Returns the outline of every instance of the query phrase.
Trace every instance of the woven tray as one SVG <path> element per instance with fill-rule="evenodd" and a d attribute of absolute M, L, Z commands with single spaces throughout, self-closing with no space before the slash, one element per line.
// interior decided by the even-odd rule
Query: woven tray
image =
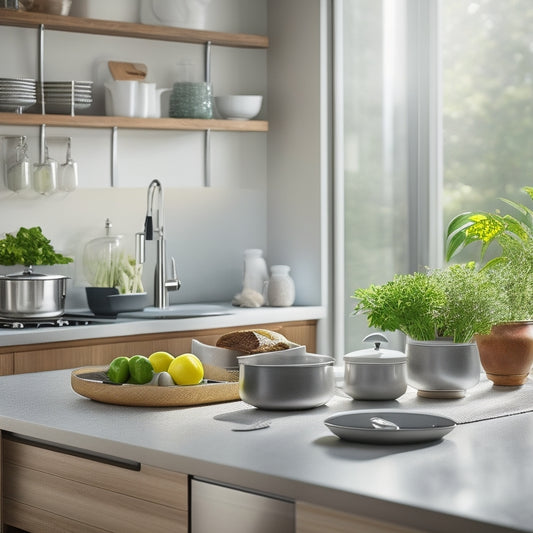
<path fill-rule="evenodd" d="M 90 372 L 105 372 L 108 368 L 104 366 L 93 366 L 76 369 L 71 374 L 71 386 L 75 392 L 90 399 L 105 403 L 130 406 L 162 407 L 167 406 L 188 406 L 240 400 L 238 382 L 207 383 L 187 386 L 171 386 L 167 387 L 159 386 L 126 384 L 118 385 L 106 383 L 101 383 L 78 377 L 78 375 Z"/>

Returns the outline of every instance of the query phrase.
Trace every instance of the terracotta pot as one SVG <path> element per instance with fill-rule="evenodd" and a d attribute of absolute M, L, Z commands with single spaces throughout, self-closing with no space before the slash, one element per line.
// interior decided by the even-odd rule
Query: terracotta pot
<path fill-rule="evenodd" d="M 489 335 L 476 335 L 476 342 L 478 346 L 481 364 L 488 377 L 495 385 L 512 386 L 522 385 L 527 379 L 533 363 L 533 321 L 525 321 L 521 322 L 513 322 L 500 324 L 493 327 Z"/>

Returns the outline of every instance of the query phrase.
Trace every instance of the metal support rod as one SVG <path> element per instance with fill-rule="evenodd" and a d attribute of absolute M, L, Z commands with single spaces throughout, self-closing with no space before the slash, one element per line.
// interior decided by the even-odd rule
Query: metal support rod
<path fill-rule="evenodd" d="M 45 124 L 41 124 L 40 128 L 40 132 L 39 149 L 40 147 L 39 156 L 39 163 L 42 164 L 45 162 L 45 158 L 46 138 L 46 126 Z"/>
<path fill-rule="evenodd" d="M 211 178 L 210 157 L 211 151 L 210 140 L 210 131 L 209 129 L 205 131 L 204 140 L 204 187 L 211 187 Z M 211 84 L 211 41 L 207 41 L 205 51 L 205 79 L 206 83 Z"/>
<path fill-rule="evenodd" d="M 204 144 L 204 187 L 211 187 L 211 179 L 210 156 L 210 144 L 211 130 L 209 129 L 205 131 Z"/>
<path fill-rule="evenodd" d="M 118 173 L 117 148 L 118 140 L 118 127 L 114 126 L 111 132 L 111 153 L 110 186 L 115 187 L 116 185 Z"/>
<path fill-rule="evenodd" d="M 41 110 L 42 114 L 45 114 L 45 109 L 44 86 L 44 28 L 44 24 L 40 24 L 39 29 L 39 35 L 38 56 L 39 54 L 38 62 L 38 72 L 40 88 L 41 104 Z"/>
<path fill-rule="evenodd" d="M 205 54 L 205 81 L 208 83 L 212 82 L 211 81 L 211 41 L 207 41 L 206 43 Z"/>
<path fill-rule="evenodd" d="M 45 112 L 44 85 L 44 24 L 40 24 L 39 28 L 38 41 L 38 74 L 40 87 L 41 107 L 41 112 L 44 116 Z M 46 132 L 46 127 L 44 123 L 40 127 L 39 154 L 39 162 L 43 165 L 45 158 Z"/>

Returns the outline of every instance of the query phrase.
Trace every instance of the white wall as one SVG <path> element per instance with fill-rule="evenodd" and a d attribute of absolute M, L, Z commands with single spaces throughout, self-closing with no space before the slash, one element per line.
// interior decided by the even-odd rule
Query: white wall
<path fill-rule="evenodd" d="M 328 216 L 330 164 L 329 148 L 330 114 L 328 32 L 328 2 L 324 0 L 268 0 L 270 45 L 268 59 L 269 126 L 268 143 L 268 248 L 270 260 L 289 263 L 296 281 L 296 290 L 301 304 L 329 306 L 329 257 Z M 331 353 L 329 323 L 323 320 L 319 332 L 319 350 L 323 353 Z"/>
<path fill-rule="evenodd" d="M 152 178 L 160 178 L 165 196 L 165 219 L 169 255 L 175 256 L 183 285 L 180 291 L 171 295 L 172 302 L 229 300 L 240 288 L 243 250 L 249 247 L 267 248 L 267 226 L 266 207 L 267 169 L 266 162 L 267 134 L 261 133 L 212 132 L 211 148 L 212 188 L 203 188 L 203 132 L 183 132 L 119 130 L 117 188 L 110 188 L 110 129 L 48 128 L 47 136 L 72 136 L 73 157 L 78 161 L 80 173 L 80 189 L 70 194 L 58 193 L 49 197 L 13 194 L 2 186 L 0 193 L 0 232 L 12 232 L 23 226 L 39 225 L 56 248 L 76 257 L 76 264 L 65 268 L 73 278 L 70 295 L 84 292 L 74 288 L 85 284 L 79 259 L 85 242 L 103 232 L 105 217 L 111 218 L 114 231 L 121 233 L 132 243 L 134 232 L 142 230 L 146 206 L 146 188 Z M 204 47 L 186 44 L 45 31 L 45 80 L 93 80 L 95 84 L 95 102 L 89 113 L 104 114 L 103 82 L 111 78 L 106 65 L 109 59 L 144 62 L 148 67 L 148 77 L 160 87 L 168 87 L 176 80 L 178 63 L 193 61 L 203 73 Z M 266 95 L 267 51 L 212 47 L 212 81 L 214 94 L 241 92 Z M 266 0 L 215 0 L 210 7 L 207 28 L 222 31 L 267 34 Z M 37 31 L 1 26 L 0 31 L 0 49 L 10 51 L 0 55 L 1 77 L 37 77 Z M 0 126 L 0 135 L 28 135 L 31 160 L 37 162 L 39 127 Z M 51 141 L 50 148 L 52 157 L 64 161 L 64 147 Z M 268 116 L 266 100 L 260 118 Z M 151 272 L 145 274 L 147 285 L 151 284 Z"/>
<path fill-rule="evenodd" d="M 57 194 L 48 198 L 23 198 L 0 190 L 0 232 L 16 230 L 20 226 L 40 225 L 57 248 L 78 258 L 75 265 L 64 268 L 73 279 L 70 295 L 83 293 L 84 279 L 79 259 L 85 242 L 103 231 L 104 218 L 111 217 L 115 232 L 125 234 L 132 243 L 134 233 L 142 229 L 146 204 L 146 187 L 152 178 L 159 178 L 164 186 L 168 254 L 175 256 L 183 286 L 179 293 L 171 293 L 171 303 L 228 300 L 240 289 L 243 249 L 256 246 L 265 250 L 268 264 L 290 264 L 296 284 L 296 305 L 327 305 L 328 283 L 327 193 L 328 181 L 327 59 L 324 55 L 324 0 L 211 0 L 209 29 L 270 35 L 269 51 L 213 47 L 212 76 L 214 94 L 244 92 L 264 94 L 267 98 L 260 116 L 269 120 L 269 134 L 213 132 L 211 159 L 213 188 L 203 188 L 203 134 L 198 132 L 118 131 L 118 186 L 110 189 L 110 130 L 47 128 L 48 134 L 73 136 L 73 155 L 80 163 L 81 189 L 68 195 Z M 203 46 L 52 32 L 46 32 L 46 79 L 95 79 L 96 99 L 93 112 L 103 113 L 103 81 L 108 75 L 106 63 L 110 59 L 146 62 L 150 77 L 160 87 L 169 86 L 175 78 L 176 64 L 192 60 L 203 66 Z M 37 35 L 34 30 L 0 27 L 0 49 L 11 51 L 0 56 L 1 76 L 36 76 Z M 36 160 L 39 128 L 1 127 L 0 134 L 28 134 L 33 150 L 31 159 Z M 318 348 L 325 352 L 328 334 L 323 334 Z"/>

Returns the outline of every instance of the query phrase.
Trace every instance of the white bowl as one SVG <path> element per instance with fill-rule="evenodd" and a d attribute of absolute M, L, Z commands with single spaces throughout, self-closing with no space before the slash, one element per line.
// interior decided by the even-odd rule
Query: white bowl
<path fill-rule="evenodd" d="M 263 97 L 260 95 L 227 95 L 223 96 L 215 96 L 215 103 L 218 111 L 225 119 L 234 120 L 248 120 L 253 118 L 258 115 L 261 109 L 262 101 Z"/>

